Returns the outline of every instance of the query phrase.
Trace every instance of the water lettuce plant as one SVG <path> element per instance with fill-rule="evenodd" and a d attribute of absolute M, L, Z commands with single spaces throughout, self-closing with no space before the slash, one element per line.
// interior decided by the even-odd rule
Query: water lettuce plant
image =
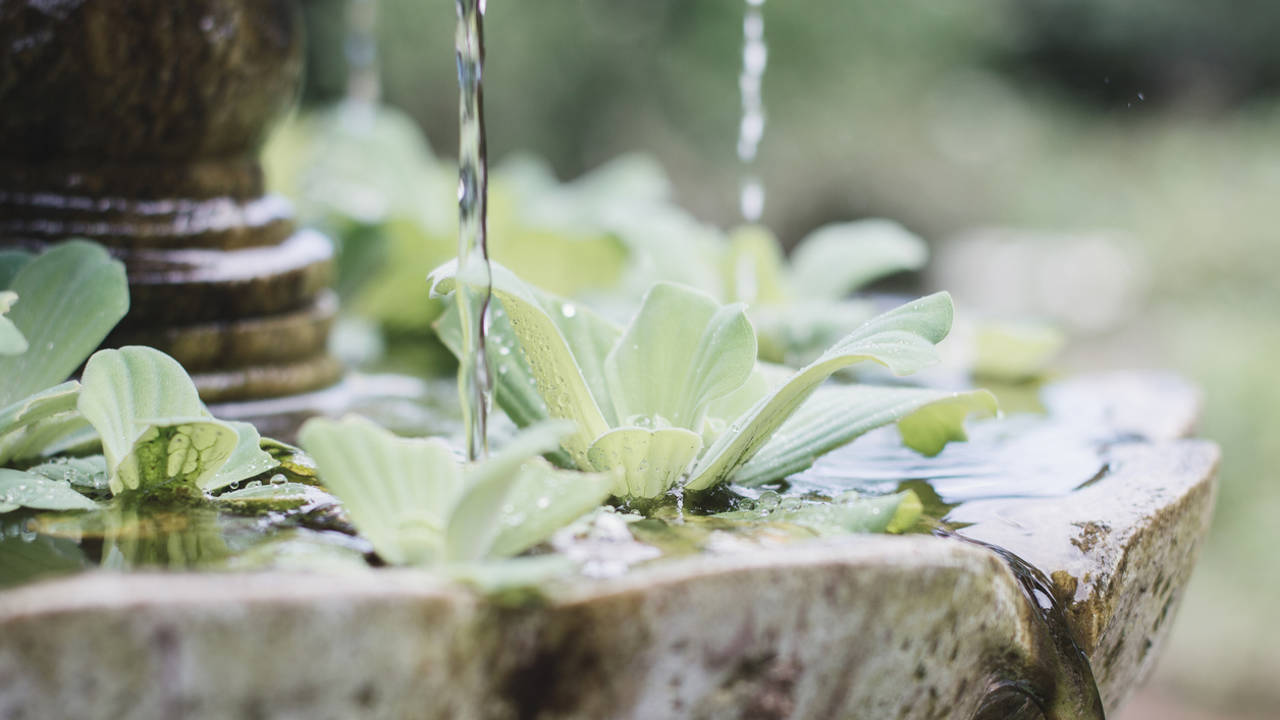
<path fill-rule="evenodd" d="M 0 362 L 0 466 L 36 459 L 83 437 L 88 425 L 75 408 L 80 384 L 66 379 L 86 360 L 129 309 L 129 294 L 123 264 L 111 258 L 101 246 L 83 241 L 71 241 L 53 247 L 38 255 L 18 250 L 0 250 Z"/>
<path fill-rule="evenodd" d="M 986 391 L 954 392 L 920 388 L 849 386 L 818 393 L 819 387 L 836 371 L 859 362 L 872 360 L 903 376 L 938 361 L 934 345 L 945 337 L 952 322 L 953 306 L 945 292 L 925 297 L 872 319 L 838 341 L 812 363 L 795 372 L 757 363 L 756 336 L 743 304 L 722 305 L 701 291 L 664 282 L 653 286 L 626 328 L 621 328 L 587 309 L 532 288 L 504 267 L 493 266 L 493 294 L 498 304 L 489 323 L 490 356 L 497 378 L 496 399 L 518 425 L 528 425 L 549 417 L 573 420 L 575 429 L 561 441 L 561 460 L 583 470 L 618 472 L 612 492 L 621 497 L 651 499 L 679 486 L 696 492 L 724 482 L 759 484 L 807 467 L 816 457 L 876 427 L 897 422 L 906 445 L 932 455 L 950 441 L 964 438 L 963 420 L 970 412 L 994 413 L 995 399 Z M 451 262 L 432 273 L 433 292 L 441 296 L 455 289 L 455 267 Z M 457 352 L 457 329 L 449 313 L 436 325 L 442 339 Z"/>
<path fill-rule="evenodd" d="M 100 436 L 111 492 L 146 491 L 174 485 L 209 492 L 266 472 L 279 463 L 261 448 L 258 432 L 250 423 L 217 421 L 207 410 L 188 374 L 177 361 L 152 347 L 130 346 L 119 349 L 95 352 L 86 365 L 77 408 Z"/>
<path fill-rule="evenodd" d="M 299 434 L 301 445 L 315 460 L 326 488 L 341 500 L 351 521 L 387 563 L 407 565 L 432 565 L 472 563 L 488 558 L 515 555 L 546 539 L 555 531 L 600 505 L 608 496 L 613 482 L 608 476 L 558 470 L 536 456 L 554 449 L 568 428 L 562 423 L 547 423 L 524 431 L 488 460 L 466 464 L 440 439 L 399 437 L 364 418 L 352 415 L 340 420 L 317 418 L 305 423 Z"/>

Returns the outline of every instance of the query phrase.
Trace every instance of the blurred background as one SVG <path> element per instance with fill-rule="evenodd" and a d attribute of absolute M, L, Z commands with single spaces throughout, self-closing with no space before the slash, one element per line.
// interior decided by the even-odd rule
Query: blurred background
<path fill-rule="evenodd" d="M 1275 370 L 1280 349 L 1280 250 L 1274 229 L 1280 210 L 1280 7 L 1274 0 L 1127 0 L 971 0 L 967 2 L 811 0 L 763 4 L 769 61 L 762 85 L 768 121 L 756 167 L 768 191 L 762 220 L 788 245 L 824 223 L 868 217 L 891 217 L 928 240 L 935 258 L 922 283 L 953 290 L 961 307 L 1049 316 L 1070 332 L 1067 368 L 1169 368 L 1195 379 L 1205 391 L 1202 435 L 1221 443 L 1224 455 L 1215 525 L 1154 680 L 1121 714 L 1121 720 L 1280 717 L 1280 635 L 1272 615 L 1280 602 L 1280 477 L 1280 387 Z M 497 165 L 517 152 L 539 155 L 564 182 L 627 152 L 652 155 L 671 178 L 674 201 L 699 220 L 728 229 L 738 223 L 738 134 L 744 5 L 743 0 L 543 0 L 488 4 L 485 97 L 491 162 Z M 429 148 L 446 168 L 457 147 L 457 78 L 453 60 L 454 12 L 451 0 L 381 0 L 364 36 L 371 0 L 312 0 L 307 9 L 311 44 L 305 108 L 325 108 L 347 96 L 349 67 L 379 79 L 382 101 L 403 110 L 424 132 Z M 444 214 L 453 204 L 443 184 Z"/>

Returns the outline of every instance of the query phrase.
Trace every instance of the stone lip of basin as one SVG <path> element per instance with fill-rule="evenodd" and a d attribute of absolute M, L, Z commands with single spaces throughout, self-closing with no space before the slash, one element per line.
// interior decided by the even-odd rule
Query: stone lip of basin
<path fill-rule="evenodd" d="M 1033 613 L 1008 566 L 984 547 L 936 536 L 860 536 L 749 551 L 662 561 L 611 579 L 565 581 L 548 587 L 543 604 L 510 608 L 420 570 L 387 570 L 349 575 L 90 573 L 0 592 L 0 717 L 11 718 L 561 718 L 972 718 L 999 669 L 1038 662 Z M 1105 706 L 1112 711 L 1150 670 L 1208 527 L 1218 452 L 1210 442 L 1182 439 L 1194 422 L 1198 398 L 1188 386 L 1165 375 L 1120 374 L 1070 381 L 1057 389 L 1126 429 L 1125 441 L 1101 449 L 1108 470 L 1066 497 L 1006 499 L 968 504 L 955 511 L 975 523 L 961 532 L 1020 554 L 1051 577 L 1076 642 L 1090 657 Z"/>

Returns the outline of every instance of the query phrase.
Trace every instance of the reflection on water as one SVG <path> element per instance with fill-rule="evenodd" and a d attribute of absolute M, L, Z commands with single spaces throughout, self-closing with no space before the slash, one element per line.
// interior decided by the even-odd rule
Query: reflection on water
<path fill-rule="evenodd" d="M 0 588 L 92 568 L 115 570 L 260 569 L 302 566 L 350 566 L 355 559 L 363 567 L 368 545 L 354 536 L 339 516 L 332 498 L 316 489 L 305 501 L 286 508 L 278 503 L 209 503 L 193 506 L 140 506 L 117 500 L 96 511 L 59 513 L 24 511 L 9 513 L 0 520 Z"/>

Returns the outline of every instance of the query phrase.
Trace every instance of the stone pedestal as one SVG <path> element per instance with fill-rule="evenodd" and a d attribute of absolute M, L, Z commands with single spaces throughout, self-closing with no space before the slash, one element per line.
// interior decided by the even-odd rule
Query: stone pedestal
<path fill-rule="evenodd" d="M 342 369 L 324 348 L 337 303 L 328 288 L 333 253 L 325 237 L 295 229 L 287 201 L 266 194 L 257 154 L 269 128 L 294 103 L 302 67 L 301 24 L 295 0 L 0 0 L 0 245 L 36 247 L 77 236 L 101 242 L 125 262 L 130 280 L 131 310 L 108 344 L 150 344 L 172 354 L 189 370 L 209 403 L 290 395 L 333 385 Z"/>

